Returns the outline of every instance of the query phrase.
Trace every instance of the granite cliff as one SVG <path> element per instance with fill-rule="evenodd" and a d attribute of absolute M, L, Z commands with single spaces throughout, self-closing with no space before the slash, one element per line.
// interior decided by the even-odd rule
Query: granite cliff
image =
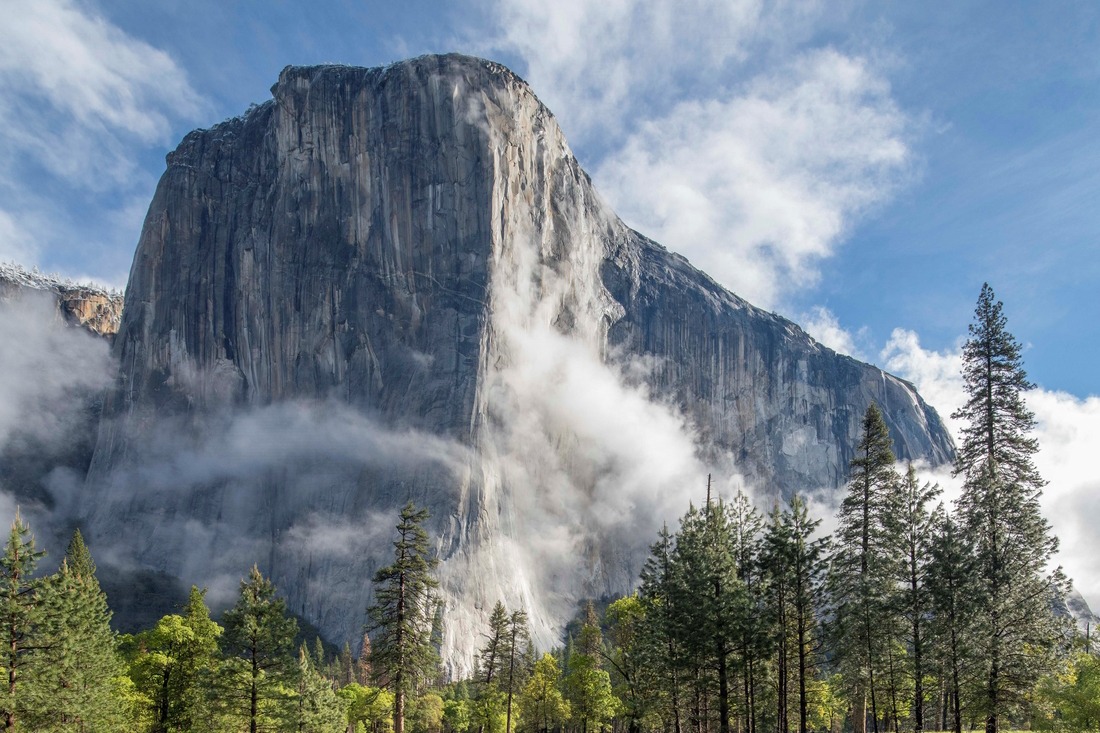
<path fill-rule="evenodd" d="M 822 347 L 792 322 L 746 303 L 666 249 L 626 227 L 600 199 L 551 115 L 521 79 L 495 63 L 453 55 L 423 57 L 384 68 L 287 67 L 272 90 L 273 99 L 215 127 L 190 133 L 171 154 L 146 218 L 127 287 L 125 311 L 113 346 L 120 373 L 107 397 L 79 511 L 105 565 L 210 585 L 214 599 L 230 597 L 246 567 L 257 560 L 288 595 L 291 607 L 337 643 L 358 638 L 373 571 L 387 556 L 394 509 L 410 498 L 432 509 L 447 610 L 446 653 L 455 668 L 468 668 L 484 612 L 499 598 L 530 609 L 537 639 L 548 645 L 580 597 L 628 590 L 656 529 L 702 496 L 706 473 L 718 476 L 721 493 L 743 486 L 763 497 L 830 490 L 844 483 L 863 412 L 873 400 L 883 407 L 899 457 L 948 462 L 954 448 L 936 413 L 904 381 Z"/>

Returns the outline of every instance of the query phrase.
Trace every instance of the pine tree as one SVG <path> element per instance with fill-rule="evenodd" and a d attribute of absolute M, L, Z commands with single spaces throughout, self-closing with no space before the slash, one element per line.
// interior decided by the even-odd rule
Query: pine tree
<path fill-rule="evenodd" d="M 650 553 L 641 570 L 639 595 L 644 611 L 644 623 L 640 629 L 639 652 L 641 666 L 648 669 L 653 677 L 656 694 L 654 705 L 672 733 L 681 733 L 681 706 L 683 679 L 681 672 L 683 661 L 682 645 L 679 632 L 676 581 L 674 577 L 674 543 L 666 525 L 661 528 L 657 541 L 650 547 Z"/>
<path fill-rule="evenodd" d="M 40 631 L 45 615 L 37 594 L 41 585 L 33 576 L 38 561 L 45 553 L 36 549 L 33 536 L 17 511 L 0 565 L 0 656 L 6 677 L 3 696 L 0 700 L 0 712 L 5 730 L 14 730 L 25 707 L 24 694 L 25 680 L 32 683 L 42 667 L 43 652 L 49 649 L 49 640 L 42 637 Z"/>
<path fill-rule="evenodd" d="M 37 686 L 39 697 L 33 711 L 28 711 L 27 721 L 36 730 L 112 731 L 126 729 L 128 720 L 117 694 L 119 679 L 123 674 L 122 664 L 116 652 L 116 636 L 110 627 L 111 613 L 95 574 L 95 564 L 79 530 L 75 530 L 58 573 L 46 579 L 41 588 L 39 602 L 49 615 L 42 628 L 51 639 L 50 664 L 40 675 Z"/>
<path fill-rule="evenodd" d="M 878 706 L 876 676 L 888 645 L 895 636 L 894 619 L 890 613 L 890 602 L 897 573 L 890 532 L 896 507 L 895 501 L 898 479 L 893 467 L 895 460 L 886 424 L 878 407 L 873 403 L 866 411 L 856 458 L 851 462 L 852 474 L 839 514 L 829 578 L 830 594 L 833 600 L 833 646 L 839 667 L 849 687 L 849 695 L 853 702 L 853 725 L 856 733 L 865 731 L 865 704 L 869 695 L 874 731 L 878 733 Z"/>
<path fill-rule="evenodd" d="M 911 675 L 914 685 L 913 703 L 914 733 L 921 733 L 924 729 L 924 716 L 925 698 L 923 685 L 926 672 L 927 630 L 926 619 L 932 614 L 928 586 L 928 567 L 930 562 L 935 517 L 929 505 L 941 492 L 938 486 L 927 484 L 921 485 L 913 466 L 909 463 L 905 478 L 901 485 L 900 511 L 897 515 L 898 525 L 893 533 L 898 542 L 898 552 L 905 560 L 899 565 L 901 593 L 899 603 L 908 625 L 908 645 L 911 652 Z"/>
<path fill-rule="evenodd" d="M 974 599 L 977 588 L 976 566 L 970 546 L 952 518 L 941 513 L 937 517 L 931 543 L 928 570 L 928 588 L 932 612 L 931 636 L 937 656 L 940 660 L 945 689 L 944 720 L 950 717 L 951 729 L 956 733 L 962 733 L 963 717 L 969 706 L 964 699 L 969 686 L 971 650 L 974 645 Z"/>
<path fill-rule="evenodd" d="M 764 580 L 770 590 L 770 608 L 777 645 L 777 662 L 780 693 L 778 714 L 781 730 L 787 730 L 790 714 L 788 701 L 794 699 L 798 705 L 799 733 L 806 733 L 810 725 L 811 690 L 816 688 L 818 647 L 817 616 L 822 604 L 822 581 L 827 540 L 813 537 L 820 519 L 812 519 L 801 496 L 794 495 L 786 511 L 776 508 L 763 536 L 760 563 L 765 569 Z M 798 686 L 796 691 L 789 689 L 792 676 Z"/>
<path fill-rule="evenodd" d="M 394 733 L 404 733 L 405 704 L 407 696 L 413 693 L 418 681 L 430 676 L 437 665 L 437 655 L 431 640 L 432 624 L 436 607 L 434 591 L 438 584 L 431 574 L 437 563 L 429 548 L 428 536 L 422 526 L 429 516 L 427 510 L 419 509 L 410 501 L 401 511 L 396 529 L 398 537 L 394 544 L 395 552 L 394 563 L 378 570 L 374 577 L 375 603 L 368 608 L 369 630 L 375 633 L 372 649 L 372 663 L 374 674 L 386 678 L 394 696 Z"/>
<path fill-rule="evenodd" d="M 506 668 L 502 670 L 501 680 L 507 699 L 506 726 L 506 733 L 512 733 L 512 712 L 513 698 L 526 679 L 527 671 L 524 665 L 525 650 L 530 647 L 530 640 L 526 612 L 522 610 L 515 610 L 510 616 L 508 622 L 508 636 L 505 650 L 507 663 Z"/>
<path fill-rule="evenodd" d="M 1053 605 L 1064 593 L 1065 582 L 1060 569 L 1048 574 L 1046 567 L 1057 548 L 1057 541 L 1040 511 L 1039 500 L 1044 483 L 1031 459 L 1039 447 L 1030 433 L 1035 421 L 1021 394 L 1031 388 L 1021 361 L 1019 344 L 1007 329 L 1002 305 L 987 283 L 982 288 L 963 354 L 963 377 L 968 396 L 967 403 L 952 416 L 966 421 L 954 472 L 965 477 L 959 508 L 965 530 L 973 539 L 978 566 L 980 639 L 984 641 L 980 662 L 986 678 L 984 708 L 987 733 L 997 733 L 1002 717 L 1017 707 L 1042 673 L 1049 669 L 1054 648 L 1063 631 L 1054 616 Z"/>
<path fill-rule="evenodd" d="M 755 733 L 757 722 L 756 702 L 757 698 L 758 667 L 767 651 L 765 619 L 763 611 L 762 584 L 763 567 L 759 561 L 763 528 L 763 518 L 744 492 L 739 491 L 728 506 L 728 510 L 734 555 L 738 570 L 738 577 L 744 588 L 743 602 L 737 614 L 743 695 L 744 732 Z"/>
<path fill-rule="evenodd" d="M 717 686 L 718 722 L 721 733 L 729 732 L 732 695 L 735 691 L 730 683 L 734 666 L 730 662 L 739 644 L 738 618 L 744 603 L 744 588 L 739 578 L 728 515 L 722 502 L 712 502 L 700 511 L 692 507 L 682 519 L 673 556 L 673 564 L 678 610 L 675 619 L 683 648 L 696 665 L 690 672 L 694 683 L 693 717 L 700 723 L 708 716 L 712 677 Z"/>
<path fill-rule="evenodd" d="M 494 607 L 489 620 L 489 632 L 486 637 L 486 643 L 481 649 L 479 655 L 479 667 L 484 683 L 489 684 L 499 680 L 506 665 L 506 647 L 509 634 L 508 632 L 509 618 L 504 603 L 498 600 Z"/>
<path fill-rule="evenodd" d="M 273 720 L 276 725 L 290 716 L 292 701 L 288 692 L 291 688 L 295 666 L 292 655 L 298 627 L 296 620 L 287 615 L 285 601 L 277 596 L 273 583 L 262 575 L 254 564 L 247 579 L 241 580 L 239 597 L 236 604 L 224 614 L 223 648 L 230 659 L 223 677 L 231 715 L 248 722 L 250 733 L 256 733 Z"/>
<path fill-rule="evenodd" d="M 296 695 L 293 724 L 293 730 L 297 733 L 343 733 L 346 729 L 346 705 L 335 693 L 330 682 L 321 674 L 304 644 L 299 649 L 296 676 Z"/>

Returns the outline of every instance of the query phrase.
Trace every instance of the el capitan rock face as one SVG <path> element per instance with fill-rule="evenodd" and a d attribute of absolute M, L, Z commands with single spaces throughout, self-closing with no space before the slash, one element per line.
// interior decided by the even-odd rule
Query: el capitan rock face
<path fill-rule="evenodd" d="M 904 381 L 822 347 L 791 322 L 748 305 L 674 254 L 626 227 L 599 198 L 549 113 L 523 81 L 498 64 L 453 55 L 423 57 L 384 68 L 287 67 L 272 90 L 274 99 L 209 130 L 192 132 L 170 156 L 141 234 L 114 349 L 121 371 L 108 399 L 82 501 L 91 543 L 111 546 L 104 560 L 206 585 L 226 600 L 249 565 L 258 561 L 288 596 L 291 607 L 338 643 L 358 639 L 373 571 L 387 559 L 394 510 L 410 498 L 430 508 L 438 537 L 447 610 L 446 651 L 455 668 L 468 667 L 483 613 L 498 599 L 530 608 L 537 639 L 548 644 L 580 597 L 628 590 L 657 527 L 680 516 L 711 469 L 726 492 L 741 484 L 767 496 L 836 488 L 846 477 L 863 413 L 873 399 L 883 408 L 899 457 L 950 461 L 953 445 L 936 415 Z"/>

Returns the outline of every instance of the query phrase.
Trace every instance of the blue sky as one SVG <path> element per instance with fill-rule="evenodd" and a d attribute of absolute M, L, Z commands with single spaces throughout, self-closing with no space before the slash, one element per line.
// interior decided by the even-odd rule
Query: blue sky
<path fill-rule="evenodd" d="M 769 2 L 717 0 L 453 0 L 280 2 L 1 0 L 5 21 L 0 32 L 0 258 L 122 287 L 164 156 L 189 129 L 211 125 L 265 99 L 283 65 L 329 62 L 376 66 L 427 52 L 459 51 L 494 58 L 520 73 L 555 114 L 597 187 L 629 224 L 691 260 L 750 301 L 792 317 L 828 344 L 909 377 L 944 415 L 958 405 L 958 350 L 983 280 L 1006 302 L 1010 328 L 1025 345 L 1028 371 L 1041 388 L 1031 397 L 1044 447 L 1040 468 L 1051 482 L 1046 506 L 1055 515 L 1085 517 L 1100 510 L 1100 486 L 1080 456 L 1100 443 L 1100 12 L 1092 2 Z M 1095 538 L 1084 522 L 1056 521 L 1070 569 L 1081 578 Z"/>

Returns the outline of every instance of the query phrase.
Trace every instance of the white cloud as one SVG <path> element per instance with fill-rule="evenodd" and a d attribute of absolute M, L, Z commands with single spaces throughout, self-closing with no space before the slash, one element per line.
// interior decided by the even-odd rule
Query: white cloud
<path fill-rule="evenodd" d="M 893 331 L 889 340 L 880 355 L 881 362 L 887 370 L 912 382 L 925 400 L 935 408 L 958 446 L 961 439 L 961 422 L 951 418 L 951 414 L 965 402 L 966 394 L 961 375 L 962 365 L 962 339 L 958 340 L 953 348 L 940 352 L 925 349 L 921 346 L 918 334 L 910 330 L 898 328 Z"/>
<path fill-rule="evenodd" d="M 911 155 L 906 144 L 907 119 L 892 101 L 888 84 L 863 61 L 829 49 L 807 53 L 773 74 L 753 80 L 741 93 L 719 100 L 682 102 L 660 118 L 646 122 L 598 167 L 595 178 L 625 221 L 690 258 L 692 262 L 749 301 L 773 309 L 788 292 L 815 284 L 819 259 L 830 256 L 855 219 L 869 207 L 888 198 L 907 173 Z"/>
<path fill-rule="evenodd" d="M 593 174 L 599 188 L 626 222 L 690 259 L 724 285 L 758 305 L 775 309 L 791 291 L 816 283 L 818 260 L 831 255 L 856 218 L 868 207 L 888 199 L 910 170 L 909 119 L 895 104 L 888 83 L 866 58 L 812 44 L 814 34 L 848 12 L 845 5 L 832 5 L 828 15 L 822 3 L 790 3 L 636 0 L 538 2 L 534 0 L 497 0 L 491 4 L 498 31 L 485 50 L 517 54 L 524 62 L 528 80 L 576 141 L 600 151 Z"/>
<path fill-rule="evenodd" d="M 821 344 L 838 352 L 865 361 L 870 361 L 857 343 L 867 341 L 868 333 L 866 327 L 860 329 L 857 333 L 853 334 L 841 326 L 836 316 L 828 308 L 819 305 L 812 308 L 799 319 L 800 325 L 807 333 Z"/>
<path fill-rule="evenodd" d="M 1100 570 L 1095 561 L 1100 542 L 1100 528 L 1095 520 L 1100 514 L 1100 479 L 1095 468 L 1094 453 L 1100 442 L 1100 396 L 1091 396 L 1081 399 L 1066 393 L 1038 388 L 1025 393 L 1026 405 L 1034 412 L 1036 420 L 1034 434 L 1041 447 L 1034 460 L 1040 473 L 1048 482 L 1042 501 L 1044 512 L 1060 542 L 1058 558 L 1077 587 L 1095 608 L 1100 607 Z M 938 352 L 923 348 L 914 332 L 896 329 L 882 355 L 887 368 L 914 382 L 920 393 L 944 416 L 957 441 L 959 424 L 947 416 L 964 401 L 965 393 L 961 377 L 961 339 L 953 348 Z M 941 477 L 941 485 L 950 485 L 949 478 Z"/>
<path fill-rule="evenodd" d="M 134 168 L 123 143 L 130 140 L 146 144 L 162 141 L 170 134 L 172 118 L 195 116 L 204 104 L 173 59 L 164 52 L 131 37 L 100 16 L 66 0 L 8 4 L 0 31 L 0 127 L 8 151 L 28 155 L 58 176 L 95 187 L 105 178 L 115 184 L 122 183 Z"/>
<path fill-rule="evenodd" d="M 495 0 L 488 10 L 499 32 L 486 44 L 487 50 L 515 53 L 525 61 L 527 77 L 543 100 L 565 121 L 566 131 L 583 139 L 593 135 L 604 139 L 631 125 L 631 118 L 644 109 L 648 98 L 674 99 L 694 84 L 721 85 L 720 72 L 775 47 L 785 47 L 807 34 L 821 15 L 823 3 L 789 2 L 766 3 L 761 0 L 611 0 L 599 3 L 571 0 L 548 3 L 537 0 Z"/>
<path fill-rule="evenodd" d="M 65 325 L 52 298 L 47 294 L 31 291 L 6 302 L 0 302 L 0 384 L 0 450 L 14 441 L 63 442 L 68 438 L 67 430 L 85 408 L 80 397 L 109 384 L 112 374 L 108 343 L 81 329 L 72 328 Z"/>
<path fill-rule="evenodd" d="M 7 2 L 0 28 L 0 162 L 0 257 L 29 265 L 48 259 L 50 270 L 59 267 L 71 276 L 94 275 L 116 286 L 124 280 L 143 212 L 156 179 L 141 165 L 141 154 L 150 147 L 162 148 L 173 141 L 179 121 L 195 119 L 207 110 L 207 102 L 192 88 L 183 69 L 167 53 L 129 35 L 110 22 L 90 4 L 61 0 L 49 2 Z"/>

